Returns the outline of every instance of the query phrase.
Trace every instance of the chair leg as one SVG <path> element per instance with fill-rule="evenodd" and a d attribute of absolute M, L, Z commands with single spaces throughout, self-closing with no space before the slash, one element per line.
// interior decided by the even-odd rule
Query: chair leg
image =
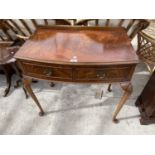
<path fill-rule="evenodd" d="M 3 97 L 6 97 L 8 94 L 10 90 L 11 84 L 11 80 L 13 73 L 13 72 L 10 67 L 9 65 L 4 65 L 3 68 L 6 78 L 7 88 L 5 89 Z"/>
<path fill-rule="evenodd" d="M 14 63 L 13 61 L 12 66 L 16 73 L 20 78 L 20 79 L 16 81 L 16 86 L 15 84 L 14 88 L 18 88 L 19 86 L 23 85 L 22 80 L 22 76 L 20 70 L 19 70 L 17 65 L 15 61 Z M 23 86 L 23 90 L 25 94 L 27 100 L 28 96 L 29 97 L 27 93 L 25 88 Z"/>
<path fill-rule="evenodd" d="M 112 90 L 111 85 L 112 87 L 111 82 L 108 86 L 108 89 L 107 89 L 110 93 Z"/>
<path fill-rule="evenodd" d="M 55 85 L 52 81 L 50 84 L 51 87 L 54 87 Z"/>
<path fill-rule="evenodd" d="M 17 88 L 22 85 L 22 80 L 20 78 L 18 81 L 17 79 L 15 86 L 14 84 L 14 88 Z"/>
<path fill-rule="evenodd" d="M 24 94 L 25 92 L 26 99 L 28 99 L 28 97 L 29 97 L 25 88 L 24 87 L 23 85 Z"/>

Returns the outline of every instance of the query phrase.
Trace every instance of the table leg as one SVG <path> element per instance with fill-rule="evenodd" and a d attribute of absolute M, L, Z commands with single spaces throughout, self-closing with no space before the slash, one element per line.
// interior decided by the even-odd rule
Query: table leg
<path fill-rule="evenodd" d="M 108 89 L 107 89 L 110 93 L 112 91 L 112 87 L 111 89 L 112 84 L 111 83 L 108 85 Z"/>
<path fill-rule="evenodd" d="M 11 84 L 11 80 L 13 73 L 13 71 L 12 71 L 10 66 L 8 65 L 3 65 L 3 70 L 5 74 L 6 77 L 7 87 L 4 92 L 4 95 L 2 96 L 6 97 L 8 94 L 10 90 Z"/>
<path fill-rule="evenodd" d="M 24 87 L 32 98 L 35 102 L 39 109 L 40 110 L 39 115 L 42 116 L 44 115 L 44 112 L 37 98 L 33 92 L 31 86 L 31 80 L 27 78 L 24 78 L 23 81 Z"/>
<path fill-rule="evenodd" d="M 10 90 L 11 84 L 11 79 L 12 75 L 8 74 L 4 74 L 6 75 L 7 87 L 4 92 L 4 95 L 2 96 L 6 97 L 8 94 Z"/>
<path fill-rule="evenodd" d="M 125 103 L 127 99 L 128 99 L 131 94 L 133 89 L 132 88 L 132 84 L 129 82 L 125 83 L 122 83 L 120 84 L 122 89 L 124 90 L 124 93 L 119 102 L 117 105 L 112 117 L 113 122 L 117 123 L 118 121 L 116 118 L 121 109 Z"/>
<path fill-rule="evenodd" d="M 54 87 L 55 85 L 52 81 L 50 84 L 51 87 Z"/>

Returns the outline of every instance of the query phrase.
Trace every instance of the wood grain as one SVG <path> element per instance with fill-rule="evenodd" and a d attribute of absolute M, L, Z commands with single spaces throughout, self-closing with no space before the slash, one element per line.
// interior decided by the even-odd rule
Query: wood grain
<path fill-rule="evenodd" d="M 73 64 L 74 58 L 76 59 L 74 64 L 85 63 L 100 63 L 109 64 L 114 61 L 116 64 L 131 63 L 138 63 L 138 58 L 136 54 L 131 45 L 130 40 L 127 35 L 125 29 L 121 28 L 110 28 L 88 27 L 66 27 L 68 26 L 52 27 L 48 27 L 40 27 L 32 37 L 22 46 L 18 52 L 15 57 L 18 58 L 22 58 L 34 60 L 50 62 L 53 61 L 59 63 L 63 62 L 64 63 L 68 63 Z"/>

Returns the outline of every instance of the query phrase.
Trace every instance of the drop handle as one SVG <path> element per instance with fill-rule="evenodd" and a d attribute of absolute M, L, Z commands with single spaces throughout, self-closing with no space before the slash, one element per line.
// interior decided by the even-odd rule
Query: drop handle
<path fill-rule="evenodd" d="M 43 72 L 43 74 L 47 76 L 51 76 L 52 74 L 52 70 L 50 69 L 45 69 Z"/>

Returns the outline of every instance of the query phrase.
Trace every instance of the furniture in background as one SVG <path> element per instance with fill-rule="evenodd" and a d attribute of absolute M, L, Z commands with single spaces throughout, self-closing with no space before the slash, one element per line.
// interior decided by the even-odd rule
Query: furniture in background
<path fill-rule="evenodd" d="M 141 30 L 138 34 L 138 47 L 137 54 L 142 61 L 146 64 L 148 69 L 151 74 L 154 72 L 155 68 L 155 22 L 150 22 L 150 24 L 147 28 L 142 31 Z"/>
<path fill-rule="evenodd" d="M 136 106 L 138 106 L 140 113 L 141 116 L 140 121 L 141 124 L 144 125 L 155 123 L 155 72 L 153 72 L 149 80 L 145 86 L 142 92 L 138 98 L 136 102 Z"/>
<path fill-rule="evenodd" d="M 37 98 L 33 92 L 31 86 L 31 80 L 34 79 L 61 82 L 88 83 L 111 83 L 115 82 L 120 83 L 121 88 L 125 91 L 119 102 L 113 115 L 112 120 L 117 123 L 116 117 L 119 112 L 126 101 L 132 92 L 132 87 L 131 80 L 135 67 L 138 62 L 137 56 L 131 45 L 130 40 L 124 28 L 114 28 L 92 27 L 84 27 L 78 26 L 74 27 L 64 26 L 48 27 L 42 27 L 38 28 L 34 35 L 22 46 L 15 56 L 23 74 L 23 83 L 25 88 L 33 99 L 38 107 L 40 112 L 38 113 L 42 116 L 44 112 Z"/>
<path fill-rule="evenodd" d="M 148 28 L 138 33 L 138 47 L 137 54 L 142 61 L 146 64 L 151 76 L 148 82 L 142 92 L 138 98 L 136 102 L 136 105 L 137 107 L 138 105 L 141 116 L 140 123 L 145 125 L 148 124 L 155 123 L 155 22 L 151 22 Z"/>
<path fill-rule="evenodd" d="M 2 41 L 4 42 L 0 42 L 0 70 L 4 72 L 5 76 L 6 76 L 7 88 L 6 88 L 3 96 L 6 97 L 8 94 L 10 90 L 11 84 L 11 79 L 13 74 L 16 73 L 18 75 L 20 75 L 19 71 L 17 67 L 15 58 L 13 58 L 13 57 L 19 48 L 18 46 L 10 46 L 14 43 L 10 42 Z"/>
<path fill-rule="evenodd" d="M 110 27 L 121 27 L 125 28 L 128 35 L 131 40 L 136 36 L 138 32 L 145 28 L 149 25 L 149 22 L 147 20 L 141 19 L 79 19 L 81 20 L 77 20 L 74 24 L 74 25 L 83 26 L 93 26 Z"/>
<path fill-rule="evenodd" d="M 17 37 L 10 33 L 10 29 L 9 25 L 4 21 L 6 20 L 0 20 L 0 39 L 1 37 L 0 46 L 0 72 L 5 74 L 7 83 L 7 88 L 6 88 L 3 96 L 6 97 L 8 94 L 10 90 L 11 84 L 11 79 L 13 74 L 17 74 L 21 82 L 21 75 L 17 65 L 16 66 L 16 62 L 15 58 L 13 58 L 14 55 L 20 47 L 24 42 L 24 40 L 19 38 L 15 38 Z M 27 95 L 25 91 L 26 96 L 27 98 Z M 17 87 L 18 85 L 14 86 Z M 15 29 L 14 32 L 16 32 Z"/>
<path fill-rule="evenodd" d="M 65 19 L 1 19 L 0 22 L 0 32 L 1 30 L 0 36 L 0 40 L 4 41 L 8 41 L 9 40 L 14 41 L 19 38 L 19 36 L 23 38 L 21 39 L 28 39 L 36 30 L 38 26 L 42 25 L 42 26 L 59 25 L 70 25 L 74 22 L 71 20 L 72 21 Z"/>
<path fill-rule="evenodd" d="M 2 32 L 2 35 L 0 35 L 0 39 L 3 40 L 11 40 L 13 41 L 17 39 L 17 34 L 28 38 L 34 33 L 38 26 L 44 26 L 63 25 L 68 25 L 72 26 L 76 25 L 81 26 L 92 26 L 111 27 L 124 27 L 126 30 L 131 40 L 136 36 L 139 31 L 145 28 L 149 25 L 149 22 L 147 20 L 141 19 L 79 19 L 54 19 L 2 19 L 0 21 L 0 28 Z"/>

